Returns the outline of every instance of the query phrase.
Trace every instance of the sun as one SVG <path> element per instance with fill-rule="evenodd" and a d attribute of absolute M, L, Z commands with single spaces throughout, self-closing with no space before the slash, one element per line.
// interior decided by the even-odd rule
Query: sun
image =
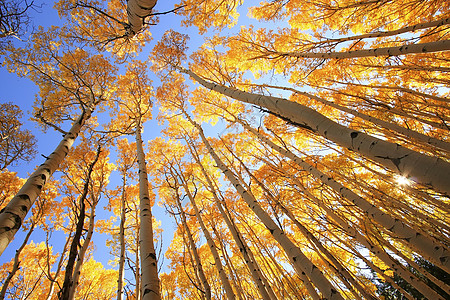
<path fill-rule="evenodd" d="M 411 184 L 411 181 L 406 177 L 402 175 L 395 175 L 394 177 L 398 185 L 403 186 L 407 185 L 407 186 Z"/>

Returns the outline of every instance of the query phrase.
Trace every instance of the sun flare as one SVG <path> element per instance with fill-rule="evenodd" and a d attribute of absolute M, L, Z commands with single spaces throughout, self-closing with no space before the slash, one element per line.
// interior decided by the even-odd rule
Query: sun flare
<path fill-rule="evenodd" d="M 412 184 L 411 183 L 411 181 L 406 177 L 402 175 L 397 175 L 396 174 L 395 179 L 398 185 L 403 186 Z"/>

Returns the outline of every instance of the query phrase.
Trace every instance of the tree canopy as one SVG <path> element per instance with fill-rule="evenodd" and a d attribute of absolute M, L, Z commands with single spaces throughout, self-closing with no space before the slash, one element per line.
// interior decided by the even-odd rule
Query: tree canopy
<path fill-rule="evenodd" d="M 171 4 L 150 0 L 60 0 L 50 4 L 60 17 L 54 24 L 44 25 L 45 14 L 35 13 L 35 2 L 7 1 L 1 4 L 0 45 L 1 66 L 12 74 L 7 77 L 32 81 L 39 92 L 27 99 L 1 99 L 0 158 L 0 299 L 448 299 L 450 295 L 450 97 L 448 74 L 450 70 L 450 3 L 431 0 L 323 1 L 285 0 L 281 1 L 185 0 Z M 58 139 L 45 138 L 52 131 Z"/>

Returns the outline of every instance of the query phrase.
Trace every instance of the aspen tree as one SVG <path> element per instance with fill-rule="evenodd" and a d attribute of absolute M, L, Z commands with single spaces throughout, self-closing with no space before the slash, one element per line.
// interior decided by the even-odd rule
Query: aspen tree
<path fill-rule="evenodd" d="M 317 286 L 324 296 L 330 299 L 342 299 L 342 296 L 333 288 L 329 282 L 316 266 L 314 266 L 302 252 L 285 235 L 270 217 L 259 205 L 250 193 L 242 188 L 242 187 L 234 176 L 230 174 L 230 170 L 225 166 L 217 155 L 213 150 L 203 133 L 201 127 L 191 119 L 187 119 L 197 128 L 204 143 L 208 149 L 208 151 L 214 159 L 218 166 L 235 187 L 246 202 L 264 223 L 274 237 L 283 247 L 290 259 L 294 267 L 308 289 L 308 291 L 313 298 L 319 298 L 315 290 L 309 282 L 310 279 Z"/>
<path fill-rule="evenodd" d="M 30 177 L 17 194 L 0 213 L 0 255 L 12 240 L 15 234 L 21 226 L 26 215 L 46 182 L 62 161 L 72 146 L 82 127 L 91 115 L 91 109 L 86 108 L 79 117 L 70 130 L 51 155 L 47 159 Z"/>
<path fill-rule="evenodd" d="M 137 160 L 139 168 L 139 187 L 140 209 L 140 239 L 139 243 L 140 247 L 140 256 L 142 275 L 141 277 L 142 283 L 141 291 L 143 300 L 159 300 L 160 298 L 158 273 L 157 268 L 156 254 L 153 241 L 153 228 L 152 221 L 151 204 L 149 196 L 149 191 L 145 155 L 144 153 L 141 132 L 142 131 L 140 122 L 138 123 L 135 134 L 137 155 Z"/>
<path fill-rule="evenodd" d="M 211 299 L 211 288 L 205 275 L 202 265 L 201 260 L 198 254 L 191 232 L 187 223 L 185 213 L 183 209 L 180 201 L 178 192 L 178 188 L 176 186 L 173 188 L 175 194 L 174 196 L 178 207 L 178 211 L 180 212 L 181 221 L 186 233 L 189 244 L 192 251 L 195 262 L 195 267 L 201 280 L 201 283 L 204 289 L 205 299 Z"/>
<path fill-rule="evenodd" d="M 237 100 L 263 107 L 300 127 L 306 128 L 342 146 L 353 150 L 361 154 L 406 177 L 411 177 L 423 184 L 443 193 L 450 193 L 448 182 L 448 178 L 450 178 L 450 165 L 446 162 L 438 158 L 433 158 L 371 136 L 338 124 L 312 109 L 295 102 L 292 102 L 282 98 L 255 94 L 224 86 L 209 82 L 203 79 L 191 71 L 178 66 L 180 71 L 189 75 L 196 81 L 205 87 Z"/>
<path fill-rule="evenodd" d="M 416 250 L 438 265 L 447 270 L 448 268 L 448 250 L 442 245 L 436 243 L 427 237 L 421 234 L 416 232 L 400 221 L 383 212 L 350 190 L 341 185 L 332 178 L 324 174 L 289 151 L 275 144 L 254 129 L 242 122 L 242 125 L 275 150 L 291 159 L 301 166 L 318 179 L 332 188 L 341 195 L 345 197 L 364 210 L 366 215 L 372 218 L 387 229 L 403 239 L 409 247 Z"/>
<path fill-rule="evenodd" d="M 31 224 L 20 247 L 16 250 L 14 258 L 14 262 L 12 268 L 9 272 L 8 276 L 4 281 L 2 287 L 0 291 L 0 298 L 1 300 L 5 299 L 5 296 L 9 285 L 14 276 L 20 267 L 20 257 L 23 250 L 27 244 L 31 235 L 34 231 L 39 221 L 42 217 L 44 213 L 45 200 L 40 197 L 37 200 L 38 211 L 34 213 L 31 222 Z"/>
<path fill-rule="evenodd" d="M 158 0 L 129 0 L 127 3 L 127 8 L 128 22 L 130 26 L 130 30 L 129 35 L 131 37 L 140 31 L 144 24 L 145 18 L 151 14 L 153 8 L 156 4 Z"/>
<path fill-rule="evenodd" d="M 119 237 L 120 248 L 119 257 L 119 269 L 117 283 L 118 281 L 117 292 L 117 300 L 121 300 L 124 293 L 124 288 L 123 284 L 124 278 L 125 253 L 125 232 L 126 210 L 126 169 L 122 176 L 122 192 L 120 214 Z"/>
<path fill-rule="evenodd" d="M 330 101 L 315 95 L 297 90 L 292 88 L 284 87 L 268 86 L 271 87 L 278 88 L 291 91 L 295 93 L 315 100 L 326 105 L 351 114 L 362 119 L 389 130 L 391 130 L 404 135 L 409 138 L 412 138 L 425 144 L 429 144 L 444 150 L 450 152 L 450 143 L 440 140 L 401 126 L 395 123 L 385 121 L 377 118 L 346 107 Z"/>
<path fill-rule="evenodd" d="M 69 300 L 74 299 L 75 297 L 77 288 L 82 278 L 81 273 L 82 267 L 86 260 L 86 255 L 91 242 L 95 224 L 96 209 L 101 197 L 102 193 L 104 193 L 110 174 L 114 167 L 108 160 L 109 150 L 105 149 L 106 144 L 103 144 L 104 137 L 93 136 L 89 138 L 90 141 L 98 139 L 98 145 L 96 156 L 97 162 L 92 174 L 92 178 L 89 187 L 89 196 L 86 200 L 85 214 L 87 219 L 84 223 L 88 222 L 87 229 L 83 227 L 83 231 L 86 231 L 83 242 L 78 243 L 79 248 L 76 260 L 76 263 L 73 269 L 72 285 L 69 292 Z M 87 150 L 86 157 L 91 156 L 93 151 L 88 148 Z"/>
<path fill-rule="evenodd" d="M 220 249 L 225 263 L 225 269 L 226 267 L 230 278 L 230 282 L 234 282 L 233 283 L 234 288 L 235 286 L 236 296 L 239 300 L 243 298 L 243 290 L 241 281 L 236 278 L 237 274 L 236 269 L 233 262 L 230 257 L 227 251 L 227 247 L 224 240 L 224 237 L 220 235 L 219 231 L 217 230 L 216 225 L 214 222 L 210 222 L 210 227 L 211 227 L 214 234 L 219 245 L 218 249 Z"/>
<path fill-rule="evenodd" d="M 62 268 L 66 254 L 69 248 L 70 241 L 72 237 L 72 232 L 70 232 L 68 238 L 67 236 L 66 241 L 61 252 L 56 268 L 55 272 L 52 274 L 50 261 L 47 258 L 46 272 L 46 276 L 49 280 L 50 282 L 48 291 L 45 300 L 49 300 L 53 299 L 53 296 L 55 291 L 55 287 L 57 283 L 57 280 L 62 269 Z M 49 248 L 48 241 L 48 232 L 46 238 L 46 243 L 47 249 Z"/>
<path fill-rule="evenodd" d="M 150 199 L 149 186 L 149 182 L 147 172 L 147 163 L 144 151 L 142 136 L 145 122 L 151 118 L 151 114 L 152 102 L 149 100 L 153 93 L 151 82 L 145 71 L 145 65 L 139 61 L 133 61 L 128 64 L 125 75 L 119 76 L 118 83 L 119 88 L 115 90 L 117 99 L 114 104 L 119 105 L 115 110 L 116 116 L 111 125 L 111 129 L 123 134 L 133 134 L 136 142 L 136 153 L 138 169 L 139 197 L 139 213 L 140 217 L 139 238 L 139 257 L 141 274 L 140 291 L 143 300 L 159 300 L 160 296 L 157 260 L 154 243 L 153 219 L 151 207 L 152 200 Z"/>
<path fill-rule="evenodd" d="M 277 299 L 273 291 L 269 285 L 265 281 L 264 283 L 263 275 L 257 263 L 253 257 L 252 258 L 251 250 L 246 244 L 245 240 L 239 232 L 236 226 L 231 218 L 227 214 L 224 209 L 220 200 L 219 199 L 215 188 L 199 157 L 195 147 L 191 145 L 189 141 L 186 139 L 187 144 L 190 151 L 201 171 L 203 175 L 206 180 L 213 197 L 215 203 L 222 217 L 226 223 L 239 249 L 242 254 L 244 259 L 247 264 L 252 276 L 253 280 L 257 287 L 263 299 Z"/>
<path fill-rule="evenodd" d="M 315 202 L 321 209 L 323 209 L 330 218 L 351 237 L 353 238 L 367 249 L 382 261 L 397 274 L 427 297 L 441 299 L 441 296 L 436 293 L 436 292 L 426 285 L 407 269 L 397 260 L 392 257 L 379 245 L 374 242 L 368 237 L 359 232 L 354 225 L 349 223 L 324 204 L 324 203 L 314 196 L 304 188 L 302 188 L 302 192 Z M 302 184 L 290 174 L 286 173 L 286 175 L 293 179 L 298 187 L 302 187 Z"/>
<path fill-rule="evenodd" d="M 128 192 L 127 186 L 129 177 L 134 178 L 134 174 L 129 171 L 136 165 L 136 158 L 133 154 L 135 146 L 127 142 L 129 141 L 125 138 L 117 141 L 118 157 L 117 167 L 121 175 L 120 200 L 118 205 L 114 205 L 116 209 L 114 212 L 118 211 L 120 215 L 119 232 L 119 256 L 117 286 L 117 300 L 121 300 L 125 293 L 124 288 L 124 273 L 126 257 L 125 253 L 127 246 L 126 242 L 125 229 L 128 220 L 127 215 L 131 210 L 128 201 L 132 196 L 132 192 Z M 113 206 L 113 205 L 110 201 L 110 205 Z"/>
<path fill-rule="evenodd" d="M 182 175 L 175 171 L 172 166 L 172 170 L 175 174 L 173 175 L 175 180 L 179 181 L 179 184 L 182 185 L 189 199 L 201 229 L 205 237 L 209 247 L 214 259 L 215 265 L 220 277 L 222 285 L 226 293 L 226 297 L 231 300 L 236 298 L 235 294 L 232 288 L 228 277 L 224 269 L 216 246 L 211 236 L 202 219 L 198 208 L 195 201 L 194 197 L 190 191 L 186 181 L 182 176 Z"/>
<path fill-rule="evenodd" d="M 380 109 L 389 114 L 399 116 L 425 124 L 429 125 L 437 129 L 448 131 L 448 129 L 445 123 L 445 117 L 441 117 L 434 115 L 430 112 L 418 109 L 414 109 L 399 107 L 390 103 L 391 99 L 387 98 L 384 99 L 378 96 L 374 96 L 370 98 L 365 95 L 366 91 L 362 90 L 358 94 L 355 88 L 352 93 L 341 90 L 338 90 L 327 87 L 318 87 L 331 91 L 340 95 L 348 96 L 354 99 L 360 100 L 361 105 L 364 107 L 368 107 L 374 109 Z M 423 99 L 422 101 L 423 105 L 430 106 L 433 104 L 426 99 L 436 100 L 436 98 L 444 98 L 420 92 L 410 89 L 403 88 L 401 87 L 395 88 L 387 86 L 383 88 L 382 86 L 367 86 L 350 83 L 344 83 L 349 87 L 363 87 L 373 89 L 378 89 L 378 94 L 385 93 L 384 89 L 391 90 L 395 96 L 399 92 L 409 94 Z M 344 84 L 343 82 L 338 84 Z"/>
<path fill-rule="evenodd" d="M 7 62 L 9 69 L 21 75 L 26 75 L 40 86 L 42 99 L 38 99 L 38 103 L 35 107 L 36 114 L 48 121 L 44 126 L 53 125 L 52 127 L 63 133 L 63 139 L 56 148 L 37 169 L 31 175 L 16 195 L 0 213 L 0 256 L 11 241 L 17 231 L 21 226 L 25 217 L 46 183 L 65 158 L 84 125 L 88 121 L 96 107 L 102 104 L 104 91 L 108 90 L 109 84 L 114 80 L 115 68 L 109 64 L 108 60 L 100 55 L 92 55 L 81 49 L 69 50 L 61 54 L 51 41 L 61 32 L 56 28 L 51 28 L 48 32 L 40 31 L 34 35 L 33 50 L 16 49 Z M 56 125 L 61 123 L 64 116 L 68 116 L 73 122 L 68 132 L 61 129 Z M 77 118 L 73 118 L 73 114 L 76 109 L 81 109 Z M 71 73 L 71 80 L 67 80 L 67 73 Z M 47 68 L 49 62 L 55 65 L 51 68 Z M 93 93 L 100 90 L 102 93 Z"/>
<path fill-rule="evenodd" d="M 341 52 L 310 53 L 306 52 L 274 52 L 267 55 L 272 58 L 281 57 L 311 58 L 330 59 L 339 59 L 354 58 L 367 57 L 390 56 L 395 56 L 418 53 L 449 51 L 450 49 L 450 40 L 444 40 L 440 41 L 415 44 L 411 44 L 393 47 L 386 47 L 370 49 Z M 259 56 L 254 58 L 260 58 Z"/>
<path fill-rule="evenodd" d="M 328 266 L 337 274 L 344 284 L 353 294 L 356 298 L 360 298 L 359 295 L 354 293 L 352 286 L 366 299 L 375 299 L 375 297 L 366 291 L 353 277 L 346 269 L 334 256 L 334 255 L 323 246 L 319 239 L 318 239 L 304 226 L 295 218 L 294 214 L 276 199 L 266 186 L 257 178 L 252 173 L 240 159 L 229 149 L 229 152 L 238 160 L 240 164 L 247 173 L 252 179 L 264 192 L 275 204 L 278 207 L 288 216 L 306 238 L 312 242 L 320 251 L 330 260 L 331 264 L 328 262 Z"/>
<path fill-rule="evenodd" d="M 83 232 L 86 213 L 86 199 L 88 195 L 90 182 L 92 179 L 92 175 L 94 167 L 98 160 L 101 152 L 101 148 L 99 145 L 95 158 L 89 166 L 85 182 L 83 187 L 83 191 L 79 198 L 79 212 L 77 215 L 77 222 L 74 236 L 71 243 L 68 260 L 66 267 L 65 272 L 64 282 L 60 291 L 58 294 L 59 299 L 73 299 L 74 292 L 71 293 L 72 287 L 76 285 L 74 278 L 74 268 L 76 261 L 76 259 L 79 254 L 77 249 L 80 244 Z"/>

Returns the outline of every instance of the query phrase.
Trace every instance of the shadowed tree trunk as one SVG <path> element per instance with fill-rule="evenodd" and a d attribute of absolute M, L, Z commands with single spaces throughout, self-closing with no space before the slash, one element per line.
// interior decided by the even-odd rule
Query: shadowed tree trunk
<path fill-rule="evenodd" d="M 62 300 L 66 300 L 70 299 L 70 292 L 74 284 L 74 271 L 75 261 L 78 255 L 78 247 L 82 248 L 81 247 L 81 238 L 83 233 L 86 213 L 86 204 L 85 202 L 88 194 L 91 177 L 94 167 L 98 160 L 101 150 L 99 145 L 94 161 L 90 165 L 87 174 L 85 184 L 84 182 L 83 192 L 79 199 L 79 211 L 77 215 L 77 223 L 75 232 L 70 248 L 68 261 L 65 270 L 65 274 L 63 286 L 58 294 L 58 298 Z"/>

